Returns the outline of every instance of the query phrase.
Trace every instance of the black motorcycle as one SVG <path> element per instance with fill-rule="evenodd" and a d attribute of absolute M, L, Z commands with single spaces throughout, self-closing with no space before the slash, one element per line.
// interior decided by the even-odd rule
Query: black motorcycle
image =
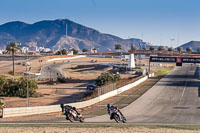
<path fill-rule="evenodd" d="M 119 109 L 117 108 L 115 108 L 111 110 L 110 117 L 111 121 L 113 118 L 117 123 L 121 122 L 126 123 L 126 119 Z"/>
<path fill-rule="evenodd" d="M 84 122 L 84 117 L 79 113 L 77 111 L 75 107 L 68 106 L 64 106 L 62 109 L 63 116 L 64 114 L 66 116 L 66 120 L 69 120 L 71 122 L 77 121 Z"/>

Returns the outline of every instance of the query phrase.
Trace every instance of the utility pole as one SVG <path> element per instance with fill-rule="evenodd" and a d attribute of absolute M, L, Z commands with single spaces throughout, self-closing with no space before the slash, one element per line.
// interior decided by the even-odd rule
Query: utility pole
<path fill-rule="evenodd" d="M 27 53 L 26 64 L 25 62 L 26 68 L 26 73 L 27 75 L 26 74 L 27 86 L 27 107 L 29 107 L 29 93 L 28 80 L 28 67 L 27 69 L 28 65 L 28 49 L 27 51 L 26 55 Z"/>

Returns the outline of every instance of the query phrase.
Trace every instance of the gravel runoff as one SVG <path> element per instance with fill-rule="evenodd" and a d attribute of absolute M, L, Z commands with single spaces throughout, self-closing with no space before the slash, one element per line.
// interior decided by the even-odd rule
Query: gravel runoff
<path fill-rule="evenodd" d="M 160 128 L 156 129 L 142 128 L 113 128 L 111 127 L 107 128 L 103 127 L 105 128 L 61 128 L 47 127 L 43 128 L 31 127 L 24 128 L 26 127 L 0 127 L 0 133 L 200 133 L 200 130 L 182 130 L 176 129 Z"/>

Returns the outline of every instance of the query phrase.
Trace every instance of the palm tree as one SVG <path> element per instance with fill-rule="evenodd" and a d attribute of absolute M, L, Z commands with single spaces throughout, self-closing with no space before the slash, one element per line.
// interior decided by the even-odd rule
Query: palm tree
<path fill-rule="evenodd" d="M 145 51 L 147 50 L 146 45 L 143 47 L 144 52 Z"/>
<path fill-rule="evenodd" d="M 178 47 L 177 50 L 180 54 L 181 53 L 183 49 L 182 47 Z"/>
<path fill-rule="evenodd" d="M 165 49 L 165 47 L 163 46 L 159 46 L 158 51 L 164 51 Z"/>
<path fill-rule="evenodd" d="M 138 48 L 134 47 L 134 45 L 131 45 L 131 49 L 128 51 L 131 53 L 135 52 L 137 49 Z"/>
<path fill-rule="evenodd" d="M 167 49 L 169 50 L 167 51 L 171 51 L 175 50 L 171 47 Z"/>
<path fill-rule="evenodd" d="M 189 54 L 190 53 L 192 52 L 192 47 L 187 47 L 186 50 Z"/>
<path fill-rule="evenodd" d="M 150 46 L 149 50 L 152 51 L 154 51 L 154 46 Z"/>
<path fill-rule="evenodd" d="M 14 66 L 14 57 L 15 57 L 14 53 L 20 49 L 18 46 L 18 44 L 19 43 L 13 42 L 9 44 L 6 49 L 7 51 L 11 51 L 12 53 L 13 67 L 13 75 L 15 75 Z"/>

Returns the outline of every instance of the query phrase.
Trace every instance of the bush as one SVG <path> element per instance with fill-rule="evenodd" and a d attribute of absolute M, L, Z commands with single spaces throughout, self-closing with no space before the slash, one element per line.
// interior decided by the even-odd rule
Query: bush
<path fill-rule="evenodd" d="M 113 75 L 114 74 L 107 72 L 109 73 L 103 73 L 99 76 L 98 77 L 96 81 L 96 85 L 101 86 L 109 82 L 114 82 L 120 80 L 120 75 L 119 74 Z"/>
<path fill-rule="evenodd" d="M 1 100 L 0 98 L 0 109 L 1 111 L 4 107 L 5 109 L 5 103 L 2 98 Z"/>
<path fill-rule="evenodd" d="M 13 96 L 17 96 L 25 98 L 27 95 L 27 80 L 28 80 L 28 84 L 29 96 L 32 97 L 32 96 L 36 91 L 37 87 L 38 88 L 36 80 L 33 79 L 27 79 L 23 77 L 18 79 L 9 80 L 9 81 L 6 79 L 1 77 L 0 80 L 0 87 L 2 87 L 4 88 L 0 90 L 2 90 L 0 94 L 2 96 L 7 96 L 11 97 Z"/>
<path fill-rule="evenodd" d="M 57 79 L 58 82 L 62 83 L 66 83 L 66 78 L 62 76 L 58 76 Z"/>
<path fill-rule="evenodd" d="M 4 89 L 7 85 L 8 87 L 8 82 L 6 78 L 4 76 L 0 76 L 0 96 L 3 95 L 4 95 Z"/>

